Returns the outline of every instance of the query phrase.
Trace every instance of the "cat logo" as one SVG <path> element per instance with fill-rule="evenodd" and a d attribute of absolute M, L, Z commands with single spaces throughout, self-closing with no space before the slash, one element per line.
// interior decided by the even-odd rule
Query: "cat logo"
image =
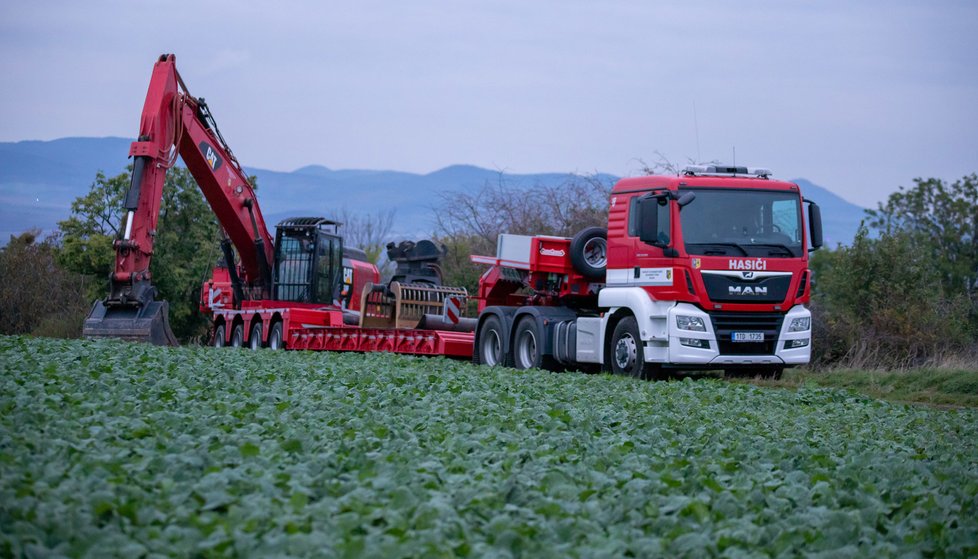
<path fill-rule="evenodd" d="M 207 163 L 214 172 L 222 165 L 222 160 L 213 147 L 206 142 L 200 142 L 199 148 Z"/>

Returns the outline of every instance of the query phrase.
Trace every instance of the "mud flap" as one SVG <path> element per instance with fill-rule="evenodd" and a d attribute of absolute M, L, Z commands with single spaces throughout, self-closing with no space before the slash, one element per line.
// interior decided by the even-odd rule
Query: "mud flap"
<path fill-rule="evenodd" d="M 172 346 L 179 345 L 168 324 L 168 303 L 164 301 L 153 301 L 143 305 L 135 306 L 112 305 L 107 307 L 102 301 L 96 301 L 83 326 L 83 336 L 87 338 L 112 338 L 151 343 L 155 345 Z"/>

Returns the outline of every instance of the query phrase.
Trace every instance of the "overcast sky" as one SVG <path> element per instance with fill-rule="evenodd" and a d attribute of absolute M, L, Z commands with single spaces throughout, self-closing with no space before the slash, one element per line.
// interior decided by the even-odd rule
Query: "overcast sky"
<path fill-rule="evenodd" d="M 190 93 L 207 99 L 229 143 L 243 165 L 288 171 L 305 165 L 428 172 L 458 162 L 513 172 L 572 171 L 634 175 L 659 152 L 674 162 L 715 159 L 742 164 L 771 167 L 779 178 L 805 177 L 867 207 L 919 175 L 955 179 L 978 169 L 978 1 L 781 2 L 525 1 L 471 2 L 451 0 L 317 2 L 301 0 L 269 2 L 8 1 L 0 3 L 0 141 L 85 136 L 134 136 L 153 63 L 160 53 L 173 52 Z"/>

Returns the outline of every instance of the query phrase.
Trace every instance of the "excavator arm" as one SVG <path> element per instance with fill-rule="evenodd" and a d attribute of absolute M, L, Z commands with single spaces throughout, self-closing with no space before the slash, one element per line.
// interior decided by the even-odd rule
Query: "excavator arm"
<path fill-rule="evenodd" d="M 161 345 L 177 345 L 167 321 L 168 304 L 157 300 L 150 270 L 166 172 L 181 157 L 216 215 L 225 235 L 225 254 L 230 255 L 229 243 L 236 249 L 240 260 L 240 277 L 233 278 L 255 298 L 268 298 L 271 282 L 271 264 L 273 257 L 273 240 L 266 226 L 254 191 L 241 167 L 223 138 L 204 100 L 191 96 L 176 69 L 174 54 L 161 55 L 154 67 L 141 118 L 139 136 L 130 149 L 133 165 L 131 184 L 124 203 L 125 213 L 121 236 L 114 243 L 116 255 L 108 297 L 95 303 L 83 329 L 85 337 L 111 337 L 147 341 Z M 238 276 L 234 263 L 229 261 L 228 266 Z"/>

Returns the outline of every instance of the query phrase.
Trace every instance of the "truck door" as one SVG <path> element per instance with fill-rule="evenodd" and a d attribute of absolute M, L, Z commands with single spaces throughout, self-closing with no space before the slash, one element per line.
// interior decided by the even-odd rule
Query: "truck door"
<path fill-rule="evenodd" d="M 628 201 L 628 216 L 626 224 L 626 236 L 622 239 L 625 251 L 620 251 L 614 262 L 609 261 L 608 284 L 622 286 L 639 286 L 647 288 L 654 288 L 654 293 L 673 289 L 677 270 L 673 268 L 675 252 L 674 215 L 675 204 L 668 197 L 651 198 L 646 194 L 637 194 Z M 654 239 L 654 245 L 648 237 L 645 242 L 639 238 L 643 227 L 643 213 L 640 209 L 644 204 L 646 221 L 654 219 L 656 223 Z"/>

